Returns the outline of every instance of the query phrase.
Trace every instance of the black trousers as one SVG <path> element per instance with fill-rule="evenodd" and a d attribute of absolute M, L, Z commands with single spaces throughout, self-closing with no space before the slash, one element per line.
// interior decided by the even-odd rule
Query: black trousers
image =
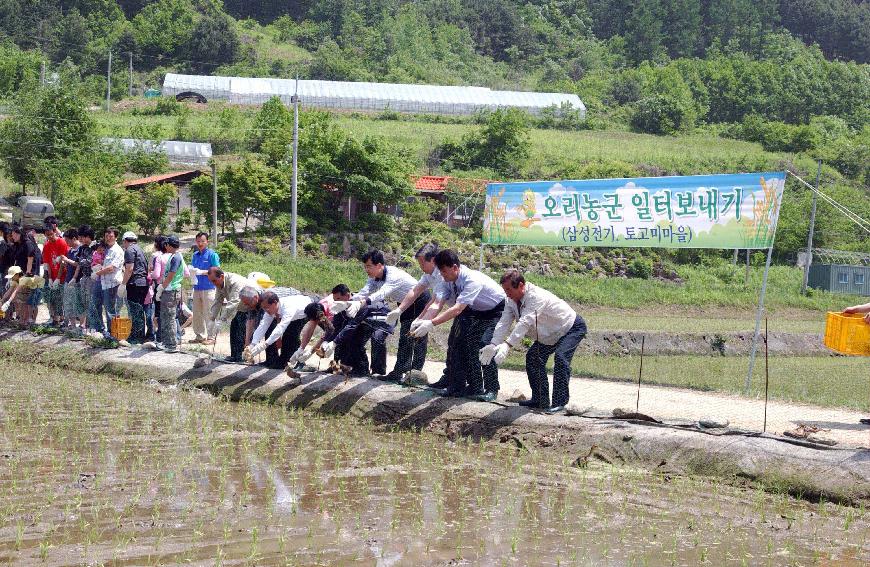
<path fill-rule="evenodd" d="M 505 302 L 503 301 L 490 310 L 476 311 L 467 306 L 454 323 L 454 328 L 458 325 L 458 335 L 452 349 L 448 347 L 448 364 L 455 368 L 448 391 L 454 395 L 476 395 L 488 392 L 498 392 L 500 388 L 497 365 L 493 362 L 485 366 L 480 365 L 479 350 L 491 342 L 495 328 L 504 308 Z"/>
<path fill-rule="evenodd" d="M 230 324 L 230 343 L 231 357 L 235 360 L 241 360 L 244 346 L 248 316 L 248 312 L 237 312 Z"/>
<path fill-rule="evenodd" d="M 370 368 L 369 360 L 366 350 L 366 343 L 371 339 L 379 341 L 385 341 L 387 336 L 392 333 L 393 327 L 388 325 L 382 320 L 376 320 L 372 317 L 384 318 L 389 311 L 384 307 L 368 307 L 361 308 L 355 317 L 349 318 L 342 312 L 332 320 L 335 327 L 337 319 L 344 314 L 344 318 L 341 330 L 336 332 L 333 340 L 336 345 L 336 352 L 340 357 L 341 362 L 352 367 L 354 375 L 367 375 L 371 372 L 386 374 L 386 352 L 384 347 L 383 352 L 377 351 L 373 348 L 373 361 Z M 373 335 L 376 331 L 381 331 L 376 340 Z"/>
<path fill-rule="evenodd" d="M 390 374 L 398 378 L 411 369 L 422 370 L 426 358 L 428 343 L 428 335 L 418 339 L 409 336 L 411 323 L 421 314 L 431 298 L 427 290 L 401 315 L 399 323 L 399 338 L 396 363 Z M 374 360 L 376 347 L 379 343 L 375 339 L 380 331 L 376 331 L 373 335 L 372 350 Z M 383 348 L 385 359 L 386 355 L 386 347 L 385 342 L 380 344 L 378 348 Z"/>
<path fill-rule="evenodd" d="M 265 366 L 270 368 L 283 370 L 286 366 L 291 356 L 299 347 L 301 343 L 300 334 L 307 320 L 303 318 L 298 320 L 292 321 L 287 327 L 280 340 L 281 346 L 277 347 L 277 342 L 270 345 L 266 348 L 266 355 Z M 273 331 L 278 323 L 277 319 L 274 319 L 266 332 L 267 338 Z"/>
<path fill-rule="evenodd" d="M 545 345 L 537 341 L 527 350 L 526 361 L 526 369 L 532 392 L 532 400 L 537 407 L 546 408 L 553 406 L 566 406 L 569 400 L 569 384 L 571 369 L 571 361 L 579 344 L 586 335 L 587 329 L 585 322 L 578 314 L 572 327 L 553 345 Z M 553 396 L 551 405 L 546 368 L 546 362 L 550 355 L 554 355 Z"/>

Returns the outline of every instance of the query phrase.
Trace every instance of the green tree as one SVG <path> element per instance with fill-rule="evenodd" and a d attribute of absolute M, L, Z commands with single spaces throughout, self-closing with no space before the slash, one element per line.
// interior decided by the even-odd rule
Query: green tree
<path fill-rule="evenodd" d="M 233 20 L 223 12 L 213 11 L 202 17 L 193 29 L 187 47 L 186 51 L 190 67 L 195 71 L 199 72 L 210 71 L 216 64 L 229 64 L 235 62 L 239 56 L 240 42 Z"/>
<path fill-rule="evenodd" d="M 151 236 L 166 231 L 168 220 L 168 211 L 171 201 L 177 197 L 177 191 L 175 185 L 170 183 L 162 183 L 160 184 L 150 184 L 145 187 L 141 196 L 141 207 L 138 218 L 138 224 L 144 235 Z"/>
<path fill-rule="evenodd" d="M 144 55 L 151 57 L 157 57 L 176 56 L 183 53 L 185 44 L 189 41 L 197 22 L 198 16 L 191 3 L 184 0 L 158 0 L 147 5 L 132 19 L 132 30 L 135 43 Z"/>
<path fill-rule="evenodd" d="M 0 151 L 5 169 L 13 180 L 24 188 L 34 182 L 39 164 L 65 158 L 77 152 L 92 149 L 95 145 L 95 125 L 78 92 L 67 85 L 56 85 L 42 88 L 36 87 L 20 90 L 11 104 L 11 117 L 0 125 Z"/>
<path fill-rule="evenodd" d="M 235 214 L 243 218 L 245 231 L 249 229 L 249 222 L 252 217 L 258 219 L 265 230 L 269 230 L 271 222 L 275 215 L 290 211 L 290 188 L 281 171 L 256 160 L 246 158 L 240 163 L 230 165 L 223 169 L 219 175 L 219 185 L 227 188 L 229 199 L 229 209 Z"/>
<path fill-rule="evenodd" d="M 257 113 L 249 139 L 253 150 L 264 154 L 269 165 L 276 165 L 287 157 L 287 147 L 292 143 L 293 129 L 293 114 L 284 104 L 280 98 L 276 96 L 267 101 Z"/>
<path fill-rule="evenodd" d="M 191 200 L 196 210 L 204 216 L 208 227 L 213 225 L 213 184 L 211 175 L 202 175 L 192 181 L 189 190 Z M 217 203 L 218 221 L 223 232 L 241 217 L 232 209 L 228 187 L 224 184 L 218 182 Z"/>
<path fill-rule="evenodd" d="M 501 109 L 485 114 L 485 122 L 480 129 L 466 133 L 460 141 L 447 141 L 436 149 L 446 169 L 464 169 L 487 168 L 506 176 L 517 176 L 530 156 L 530 149 L 528 115 L 516 109 Z"/>
<path fill-rule="evenodd" d="M 664 56 L 665 52 L 663 41 L 662 24 L 664 15 L 660 0 L 635 0 L 633 7 L 627 22 L 625 31 L 626 49 L 629 60 L 636 64 L 649 60 L 659 60 Z"/>

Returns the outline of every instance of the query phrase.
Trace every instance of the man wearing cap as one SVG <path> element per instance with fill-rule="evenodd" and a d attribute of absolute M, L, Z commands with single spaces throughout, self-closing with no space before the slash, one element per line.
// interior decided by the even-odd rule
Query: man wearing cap
<path fill-rule="evenodd" d="M 10 311 L 19 293 L 25 287 L 18 285 L 23 275 L 22 269 L 16 265 L 8 267 L 4 280 L 6 289 L 3 295 L 3 303 L 0 309 L 3 313 L 4 318 L 11 319 Z"/>
<path fill-rule="evenodd" d="M 200 232 L 196 235 L 195 244 L 195 250 L 192 255 L 191 266 L 197 278 L 193 293 L 192 318 L 192 326 L 195 336 L 190 342 L 197 343 L 214 344 L 210 341 L 213 334 L 208 327 L 207 319 L 215 298 L 215 287 L 207 275 L 209 269 L 220 265 L 220 260 L 218 254 L 208 247 L 208 235 L 204 232 Z"/>
<path fill-rule="evenodd" d="M 122 247 L 124 251 L 124 268 L 123 277 L 118 294 L 119 299 L 126 299 L 131 321 L 131 332 L 127 341 L 132 345 L 145 343 L 146 332 L 145 309 L 144 305 L 148 290 L 148 264 L 146 256 L 137 243 L 138 239 L 137 235 L 130 231 L 123 233 L 122 242 Z"/>
<path fill-rule="evenodd" d="M 263 313 L 262 319 L 253 335 L 251 345 L 245 348 L 243 355 L 246 360 L 250 362 L 261 352 L 266 351 L 266 360 L 263 364 L 269 368 L 283 370 L 292 356 L 300 346 L 300 334 L 307 321 L 305 308 L 314 301 L 306 295 L 297 295 L 280 298 L 272 290 L 262 292 L 260 303 Z"/>
<path fill-rule="evenodd" d="M 493 334 L 490 344 L 481 349 L 479 357 L 482 364 L 493 362 L 498 365 L 503 363 L 512 347 L 518 346 L 526 336 L 535 341 L 526 353 L 526 369 L 532 392 L 532 399 L 521 401 L 519 405 L 539 408 L 550 414 L 560 412 L 568 403 L 571 362 L 577 347 L 587 332 L 585 321 L 566 302 L 550 292 L 526 281 L 522 273 L 515 269 L 510 269 L 504 273 L 500 280 L 503 289 L 509 300 Z M 554 354 L 553 395 L 551 404 L 545 362 Z M 510 325 L 517 322 L 511 333 Z"/>
<path fill-rule="evenodd" d="M 165 272 L 157 288 L 157 294 L 160 299 L 160 327 L 161 341 L 157 344 L 159 349 L 164 349 L 169 353 L 178 352 L 177 344 L 178 340 L 176 325 L 176 310 L 178 305 L 182 281 L 184 277 L 185 265 L 184 259 L 179 252 L 180 242 L 175 235 L 167 237 L 164 246 L 169 257 L 166 262 Z"/>
<path fill-rule="evenodd" d="M 61 259 L 68 254 L 69 247 L 63 238 L 59 237 L 56 228 L 46 224 L 43 231 L 46 239 L 42 252 L 42 259 L 45 277 L 46 277 L 45 298 L 49 313 L 51 324 L 60 326 L 63 321 L 63 284 L 62 279 L 64 266 Z"/>
<path fill-rule="evenodd" d="M 241 275 L 225 271 L 219 267 L 213 266 L 207 270 L 207 277 L 215 288 L 215 297 L 209 313 L 209 320 L 208 324 L 213 334 L 209 337 L 213 343 L 220 332 L 228 326 L 230 331 L 230 356 L 225 359 L 226 362 L 241 362 L 244 349 L 249 308 L 241 300 L 241 292 L 250 285 L 249 280 Z"/>

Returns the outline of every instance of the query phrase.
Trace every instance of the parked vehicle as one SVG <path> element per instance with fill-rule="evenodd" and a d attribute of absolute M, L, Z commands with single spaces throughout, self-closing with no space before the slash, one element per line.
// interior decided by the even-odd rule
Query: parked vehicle
<path fill-rule="evenodd" d="M 23 196 L 18 199 L 17 207 L 13 208 L 12 218 L 14 222 L 23 225 L 31 224 L 36 226 L 43 224 L 46 217 L 54 215 L 55 211 L 53 203 L 46 198 L 35 196 Z"/>

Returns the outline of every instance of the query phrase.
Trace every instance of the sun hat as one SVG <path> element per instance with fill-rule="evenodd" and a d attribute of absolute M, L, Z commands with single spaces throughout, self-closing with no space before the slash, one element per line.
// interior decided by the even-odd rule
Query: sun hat
<path fill-rule="evenodd" d="M 131 231 L 128 231 L 123 234 L 122 239 L 126 241 L 130 241 L 134 242 L 138 241 L 138 237 L 135 233 Z"/>
<path fill-rule="evenodd" d="M 260 272 L 252 272 L 247 275 L 247 279 L 256 283 L 264 289 L 270 288 L 276 285 L 276 282 L 272 280 L 267 274 Z"/>
<path fill-rule="evenodd" d="M 10 279 L 17 275 L 22 273 L 23 271 L 20 266 L 10 266 L 5 277 L 6 279 Z"/>

